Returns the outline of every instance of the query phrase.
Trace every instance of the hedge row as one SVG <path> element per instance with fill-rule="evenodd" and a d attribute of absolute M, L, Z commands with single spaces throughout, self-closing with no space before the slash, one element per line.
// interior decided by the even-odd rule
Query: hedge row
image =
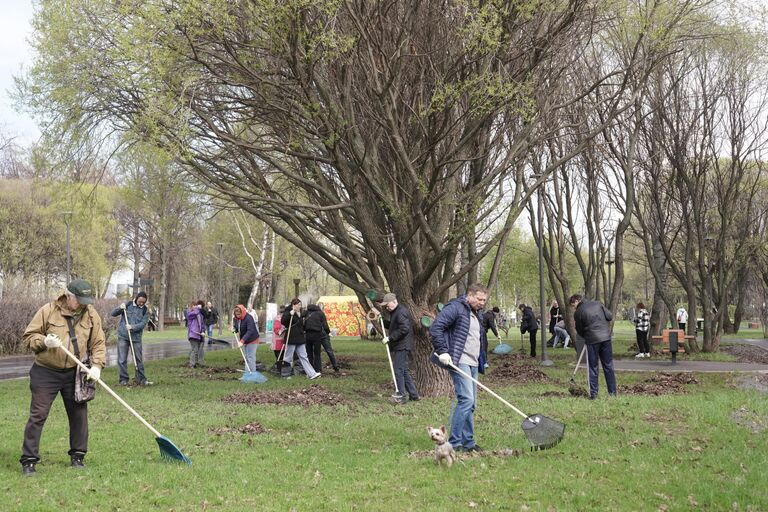
<path fill-rule="evenodd" d="M 26 353 L 21 339 L 25 329 L 36 312 L 45 302 L 29 300 L 25 301 L 16 299 L 12 300 L 0 299 L 0 355 L 16 355 Z M 100 299 L 93 303 L 102 319 L 103 326 L 108 342 L 117 325 L 120 317 L 110 317 L 110 313 L 120 302 L 115 299 Z"/>

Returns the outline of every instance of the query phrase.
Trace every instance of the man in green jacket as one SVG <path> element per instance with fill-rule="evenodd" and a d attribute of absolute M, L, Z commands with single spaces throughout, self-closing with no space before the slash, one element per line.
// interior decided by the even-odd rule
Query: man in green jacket
<path fill-rule="evenodd" d="M 90 350 L 92 366 L 89 377 L 97 381 L 106 362 L 106 344 L 100 316 L 92 305 L 94 296 L 91 284 L 81 279 L 76 279 L 69 284 L 64 293 L 55 300 L 41 307 L 36 313 L 24 332 L 22 342 L 35 353 L 35 360 L 30 370 L 31 405 L 29 418 L 25 428 L 21 462 L 23 476 L 33 476 L 36 472 L 35 465 L 40 461 L 39 446 L 42 430 L 54 400 L 60 392 L 69 419 L 70 433 L 70 449 L 68 453 L 73 468 L 83 468 L 88 438 L 87 403 L 76 403 L 74 399 L 76 363 L 58 348 L 64 345 L 74 354 L 74 343 L 77 343 L 82 360 Z M 72 322 L 75 340 L 70 339 L 68 321 Z"/>

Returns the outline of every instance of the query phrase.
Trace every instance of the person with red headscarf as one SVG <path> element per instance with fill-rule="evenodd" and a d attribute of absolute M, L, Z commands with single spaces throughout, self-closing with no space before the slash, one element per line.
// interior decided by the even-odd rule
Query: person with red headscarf
<path fill-rule="evenodd" d="M 240 304 L 234 308 L 233 314 L 234 318 L 233 323 L 233 331 L 238 334 L 238 345 L 244 348 L 246 363 L 245 371 L 256 371 L 256 358 L 255 360 L 256 349 L 260 340 L 259 331 L 253 316 L 249 314 L 244 306 Z"/>

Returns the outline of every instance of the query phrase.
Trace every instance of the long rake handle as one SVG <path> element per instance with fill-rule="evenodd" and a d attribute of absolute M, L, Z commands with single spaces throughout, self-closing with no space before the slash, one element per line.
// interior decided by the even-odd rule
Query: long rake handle
<path fill-rule="evenodd" d="M 401 393 L 397 385 L 393 364 L 389 349 L 388 344 L 384 346 L 387 354 L 387 355 L 395 389 L 396 393 L 399 395 Z M 382 335 L 386 338 L 386 331 L 384 326 L 383 317 L 381 316 L 379 317 L 382 330 Z"/>
<path fill-rule="evenodd" d="M 586 351 L 586 344 L 585 342 L 581 351 L 575 368 L 570 381 L 574 381 L 575 376 L 579 368 L 584 355 Z"/>
<path fill-rule="evenodd" d="M 516 412 L 524 418 L 529 418 L 529 416 L 514 406 L 477 380 L 475 379 L 452 363 L 449 363 L 449 366 L 454 370 L 466 378 L 470 380 L 497 399 L 510 408 Z"/>
<path fill-rule="evenodd" d="M 128 329 L 129 321 L 128 323 L 127 313 L 126 309 L 122 309 L 125 321 L 126 326 L 126 330 L 128 334 L 130 349 L 131 347 L 131 352 L 135 368 L 137 368 L 137 364 L 135 355 L 135 351 L 133 345 L 132 337 L 130 329 Z"/>
<path fill-rule="evenodd" d="M 236 343 L 240 351 L 245 365 L 247 370 L 250 373 L 252 371 L 248 363 L 242 346 L 239 345 L 239 340 L 236 334 L 234 334 L 235 340 L 236 338 Z"/>
<path fill-rule="evenodd" d="M 129 405 L 120 397 L 105 383 L 100 378 L 96 381 L 122 405 L 138 419 L 157 437 L 162 437 L 162 435 L 153 427 Z M 67 356 L 74 360 L 81 369 L 89 373 L 89 369 L 73 354 L 65 347 L 62 344 L 59 348 L 64 351 Z"/>

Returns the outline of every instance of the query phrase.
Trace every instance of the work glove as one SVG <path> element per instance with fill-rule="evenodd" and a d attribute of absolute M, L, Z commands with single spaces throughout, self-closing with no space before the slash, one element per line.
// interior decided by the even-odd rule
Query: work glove
<path fill-rule="evenodd" d="M 295 310 L 291 310 L 290 313 L 291 316 L 293 316 L 297 313 L 296 312 Z"/>
<path fill-rule="evenodd" d="M 126 308 L 126 303 L 121 303 L 120 305 L 120 309 L 125 310 Z"/>
<path fill-rule="evenodd" d="M 91 368 L 90 369 L 88 373 L 88 380 L 98 380 L 100 379 L 101 369 L 100 367 L 95 366 Z"/>
<path fill-rule="evenodd" d="M 439 362 L 447 366 L 452 364 L 452 360 L 450 355 L 447 353 L 443 353 L 438 356 Z"/>
<path fill-rule="evenodd" d="M 382 338 L 382 343 L 384 344 L 388 344 L 390 340 L 391 339 L 387 336 L 384 336 L 383 340 Z"/>
<path fill-rule="evenodd" d="M 240 347 L 244 346 L 244 342 L 241 338 L 238 342 L 238 346 Z"/>
<path fill-rule="evenodd" d="M 126 329 L 128 330 L 132 330 L 133 326 L 132 328 L 131 324 L 126 323 Z"/>
<path fill-rule="evenodd" d="M 59 348 L 62 344 L 61 340 L 58 335 L 54 333 L 50 333 L 45 337 L 44 342 L 47 348 Z"/>

